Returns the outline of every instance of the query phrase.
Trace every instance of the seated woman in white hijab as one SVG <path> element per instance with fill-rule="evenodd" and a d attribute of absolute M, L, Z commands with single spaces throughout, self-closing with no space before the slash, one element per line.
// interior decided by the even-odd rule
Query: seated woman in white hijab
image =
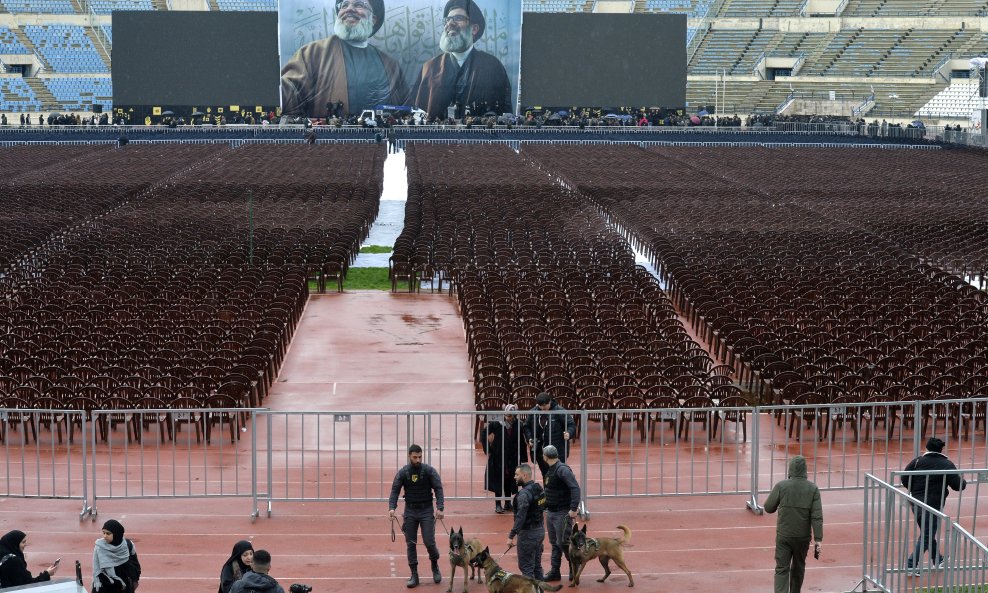
<path fill-rule="evenodd" d="M 93 591 L 101 593 L 134 593 L 137 588 L 141 572 L 140 564 L 132 541 L 124 538 L 124 527 L 117 520 L 110 520 L 103 524 L 102 532 L 103 537 L 95 541 L 93 562 L 94 578 Z"/>

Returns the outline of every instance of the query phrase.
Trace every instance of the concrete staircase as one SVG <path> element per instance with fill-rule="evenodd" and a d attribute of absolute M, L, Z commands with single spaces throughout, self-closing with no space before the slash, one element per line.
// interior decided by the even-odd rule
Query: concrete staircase
<path fill-rule="evenodd" d="M 51 66 L 44 57 L 33 44 L 28 36 L 18 27 L 11 26 L 10 29 L 21 43 L 29 52 L 37 57 L 46 70 L 51 70 Z"/>
<path fill-rule="evenodd" d="M 208 3 L 210 11 L 220 11 L 220 8 L 217 1 L 215 0 L 208 0 Z"/>
<path fill-rule="evenodd" d="M 167 0 L 152 0 L 152 3 L 156 11 L 166 11 L 169 9 Z"/>
<path fill-rule="evenodd" d="M 108 69 L 111 67 L 111 57 L 107 50 L 113 51 L 111 47 L 107 47 L 104 42 L 92 27 L 84 27 L 85 34 L 91 41 L 97 52 L 106 65 Z"/>
<path fill-rule="evenodd" d="M 41 105 L 41 110 L 46 112 L 55 111 L 61 111 L 61 106 L 55 97 L 41 81 L 41 80 L 35 77 L 24 77 L 23 79 L 34 92 Z"/>

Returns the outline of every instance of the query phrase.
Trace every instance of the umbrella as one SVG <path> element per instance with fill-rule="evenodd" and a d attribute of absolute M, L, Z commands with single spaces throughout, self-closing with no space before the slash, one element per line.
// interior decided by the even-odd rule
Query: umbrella
<path fill-rule="evenodd" d="M 557 112 L 557 116 L 558 115 L 562 117 L 566 116 L 569 114 L 568 111 L 564 110 L 561 110 Z"/>
<path fill-rule="evenodd" d="M 709 115 L 708 111 L 704 110 L 702 110 L 698 112 L 698 115 L 702 117 L 703 116 L 707 116 Z"/>
<path fill-rule="evenodd" d="M 205 115 L 204 113 L 197 110 L 197 111 L 192 112 L 191 115 L 193 117 L 200 117 Z"/>
<path fill-rule="evenodd" d="M 548 115 L 547 120 L 560 120 L 560 116 L 557 114 L 553 114 L 549 116 Z"/>
<path fill-rule="evenodd" d="M 608 114 L 603 117 L 606 119 L 618 119 L 621 117 L 615 114 Z"/>
<path fill-rule="evenodd" d="M 925 128 L 925 124 L 921 121 L 917 120 L 911 122 L 912 125 L 917 128 Z"/>
<path fill-rule="evenodd" d="M 168 110 L 161 113 L 162 116 L 172 116 L 176 114 L 173 111 L 169 110 Z"/>
<path fill-rule="evenodd" d="M 698 125 L 702 122 L 701 121 L 699 117 L 695 115 L 689 117 L 692 124 Z"/>
<path fill-rule="evenodd" d="M 483 114 L 486 117 L 492 116 L 496 117 L 498 114 L 495 112 L 491 111 L 487 111 L 487 112 Z"/>

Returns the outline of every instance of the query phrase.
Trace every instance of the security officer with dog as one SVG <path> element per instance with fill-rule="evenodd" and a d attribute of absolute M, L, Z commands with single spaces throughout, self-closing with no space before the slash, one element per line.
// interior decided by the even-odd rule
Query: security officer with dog
<path fill-rule="evenodd" d="M 544 576 L 541 562 L 545 532 L 543 517 L 546 503 L 546 497 L 542 487 L 533 478 L 533 468 L 529 463 L 523 463 L 518 466 L 515 472 L 515 479 L 520 488 L 513 501 L 514 517 L 514 524 L 509 534 L 508 543 L 509 548 L 515 545 L 514 539 L 517 535 L 518 560 L 520 572 L 525 576 L 541 580 Z"/>
<path fill-rule="evenodd" d="M 543 448 L 542 455 L 548 467 L 544 475 L 544 485 L 547 504 L 547 525 L 551 550 L 551 567 L 544 581 L 551 582 L 561 580 L 560 566 L 564 554 L 568 557 L 568 530 L 577 516 L 581 500 L 581 489 L 571 468 L 559 459 L 559 452 L 555 446 L 549 445 Z M 574 578 L 571 572 L 568 579 Z"/>
<path fill-rule="evenodd" d="M 432 467 L 422 462 L 423 450 L 418 444 L 411 444 L 408 449 L 408 463 L 398 471 L 393 481 L 389 502 L 389 517 L 394 522 L 399 494 L 403 488 L 405 503 L 402 529 L 406 540 L 407 560 L 412 573 L 406 584 L 409 589 L 419 585 L 417 551 L 417 533 L 421 525 L 422 537 L 431 561 L 433 581 L 438 584 L 442 579 L 438 563 L 440 555 L 435 539 L 435 521 L 443 519 L 444 501 L 443 486 L 438 472 Z M 435 495 L 435 512 L 433 508 L 433 491 Z"/>

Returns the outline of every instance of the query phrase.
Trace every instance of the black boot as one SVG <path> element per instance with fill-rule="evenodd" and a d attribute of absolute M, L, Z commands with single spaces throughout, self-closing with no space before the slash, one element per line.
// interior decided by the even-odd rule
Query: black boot
<path fill-rule="evenodd" d="M 437 559 L 431 561 L 431 566 L 433 574 L 433 579 L 434 583 L 441 583 L 442 579 Z"/>
<path fill-rule="evenodd" d="M 498 514 L 503 514 L 504 512 L 504 508 L 503 508 L 501 503 L 497 501 L 495 508 L 495 512 Z"/>
<path fill-rule="evenodd" d="M 406 584 L 406 588 L 416 588 L 419 584 L 419 578 L 417 572 L 417 567 L 411 567 L 411 575 Z"/>
<path fill-rule="evenodd" d="M 545 575 L 544 582 L 550 582 L 561 581 L 561 575 L 558 569 L 552 569 Z"/>

